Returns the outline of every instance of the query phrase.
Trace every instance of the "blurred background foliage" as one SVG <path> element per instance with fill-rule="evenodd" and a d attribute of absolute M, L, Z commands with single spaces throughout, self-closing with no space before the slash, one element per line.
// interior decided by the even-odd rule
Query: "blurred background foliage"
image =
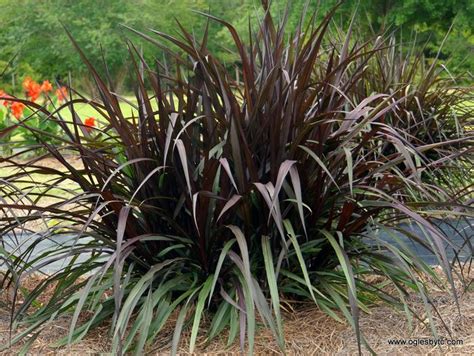
<path fill-rule="evenodd" d="M 0 0 L 0 72 L 4 72 L 0 80 L 1 88 L 8 92 L 16 92 L 21 89 L 21 81 L 26 75 L 38 79 L 64 79 L 71 73 L 75 86 L 86 90 L 92 88 L 86 69 L 67 37 L 62 25 L 66 26 L 93 62 L 101 69 L 102 54 L 107 58 L 107 69 L 121 91 L 132 91 L 132 86 L 127 80 L 128 55 L 124 41 L 132 37 L 137 44 L 137 37 L 121 25 L 127 25 L 142 31 L 154 29 L 167 33 L 179 33 L 176 19 L 185 27 L 192 30 L 198 35 L 204 31 L 206 20 L 204 16 L 196 16 L 192 10 L 207 12 L 231 22 L 242 34 L 248 27 L 248 22 L 258 21 L 261 16 L 261 7 L 258 0 L 58 0 Z M 388 32 L 396 29 L 407 42 L 417 41 L 427 58 L 434 57 L 448 30 L 454 23 L 452 31 L 442 50 L 440 58 L 447 61 L 446 65 L 453 75 L 465 75 L 466 81 L 472 81 L 474 73 L 474 0 L 346 0 L 335 17 L 342 25 L 347 27 L 356 8 L 356 24 L 361 36 L 369 38 L 375 33 Z M 209 44 L 210 50 L 232 67 L 237 58 L 233 53 L 232 40 L 228 32 L 218 22 L 211 22 L 209 30 L 212 40 Z M 317 16 L 321 17 L 338 1 L 334 0 L 315 1 L 293 0 L 288 21 L 290 29 L 295 27 L 303 7 L 308 6 L 311 13 L 319 9 Z M 147 61 L 160 54 L 149 43 L 141 42 Z M 276 17 L 283 13 L 288 1 L 274 0 L 272 9 Z"/>

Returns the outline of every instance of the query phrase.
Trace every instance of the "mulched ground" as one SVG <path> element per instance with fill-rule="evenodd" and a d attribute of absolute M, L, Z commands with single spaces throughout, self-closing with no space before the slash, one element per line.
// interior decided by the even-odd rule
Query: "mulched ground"
<path fill-rule="evenodd" d="M 439 290 L 433 285 L 430 290 L 434 303 L 440 314 L 434 317 L 441 338 L 462 340 L 463 344 L 458 346 L 398 346 L 389 344 L 389 339 L 434 339 L 430 327 L 425 323 L 414 320 L 412 329 L 407 321 L 405 314 L 393 310 L 385 306 L 372 307 L 370 314 L 362 314 L 360 324 L 368 342 L 377 354 L 433 354 L 460 354 L 465 355 L 474 354 L 474 283 L 465 290 L 458 281 L 456 285 L 459 295 L 460 315 L 452 297 L 445 291 Z M 284 320 L 287 353 L 291 355 L 310 355 L 333 354 L 340 355 L 357 354 L 357 341 L 349 324 L 336 322 L 310 303 L 287 305 Z M 29 354 L 42 355 L 80 355 L 106 353 L 111 350 L 106 325 L 96 329 L 80 343 L 59 349 L 51 347 L 52 342 L 67 334 L 70 319 L 62 318 L 49 327 L 34 341 Z M 240 353 L 238 342 L 227 349 L 226 345 L 226 335 L 208 345 L 204 345 L 205 333 L 198 338 L 196 354 Z M 255 354 L 280 354 L 278 347 L 269 330 L 259 329 L 256 337 Z M 0 291 L 0 346 L 7 345 L 9 338 L 9 313 L 5 308 L 1 308 L 11 297 L 9 291 Z M 173 319 L 169 323 L 147 354 L 169 354 L 169 338 L 173 331 Z M 423 302 L 414 295 L 409 301 L 415 310 L 424 315 Z M 180 347 L 180 354 L 187 354 L 189 334 L 184 333 Z M 5 355 L 17 355 L 23 346 L 19 344 L 0 354 Z M 34 288 L 40 277 L 36 276 L 25 282 L 25 288 L 29 289 Z M 59 169 L 62 168 L 53 160 L 43 160 L 40 164 Z M 82 163 L 73 157 L 71 163 L 80 169 Z M 49 296 L 46 292 L 39 302 L 45 302 Z M 472 281 L 474 277 L 474 270 L 466 279 Z M 202 325 L 202 330 L 206 330 L 206 325 Z M 47 201 L 41 203 L 46 204 L 51 202 Z"/>
<path fill-rule="evenodd" d="M 377 354 L 428 354 L 432 355 L 445 354 L 474 354 L 474 285 L 472 284 L 465 290 L 458 281 L 456 287 L 460 295 L 459 302 L 462 314 L 458 314 L 456 305 L 450 294 L 433 286 L 430 291 L 434 303 L 441 316 L 433 316 L 439 331 L 439 336 L 443 338 L 462 340 L 463 345 L 455 346 L 398 346 L 388 344 L 389 339 L 434 339 L 429 326 L 415 320 L 411 330 L 404 314 L 383 306 L 373 307 L 369 315 L 365 314 L 361 316 L 361 327 L 370 345 Z M 349 325 L 336 322 L 310 304 L 304 303 L 285 307 L 284 319 L 287 353 L 291 355 L 310 355 L 333 354 L 340 355 L 357 354 L 357 345 L 355 336 Z M 58 337 L 66 335 L 69 322 L 68 318 L 62 318 L 46 329 L 33 344 L 29 353 L 39 355 L 80 355 L 106 353 L 110 350 L 106 326 L 96 329 L 80 343 L 59 349 L 55 349 L 50 346 Z M 238 354 L 240 350 L 237 343 L 226 349 L 226 335 L 206 346 L 204 346 L 204 334 L 198 338 L 196 354 L 221 354 Z M 279 354 L 277 344 L 268 330 L 261 329 L 257 332 L 255 354 Z M 169 337 L 173 331 L 173 319 L 146 354 L 169 354 Z M 4 308 L 0 313 L 0 346 L 8 343 L 8 313 Z M 424 316 L 423 302 L 414 295 L 410 300 L 410 304 Z M 187 354 L 189 336 L 189 332 L 183 335 L 180 350 L 180 354 Z M 3 355 L 16 355 L 21 350 L 21 345 L 14 345 Z M 36 282 L 34 278 L 27 283 L 27 288 L 33 288 Z M 0 295 L 4 303 L 9 297 L 5 291 Z M 466 279 L 473 282 L 474 272 Z M 444 328 L 441 317 L 449 331 Z M 206 329 L 204 324 L 202 330 Z"/>

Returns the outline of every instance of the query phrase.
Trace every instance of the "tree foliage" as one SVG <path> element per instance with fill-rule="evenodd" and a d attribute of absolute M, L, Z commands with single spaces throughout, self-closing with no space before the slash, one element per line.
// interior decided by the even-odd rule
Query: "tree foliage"
<path fill-rule="evenodd" d="M 198 35 L 202 35 L 206 18 L 195 15 L 192 10 L 210 13 L 234 24 L 241 34 L 245 34 L 249 21 L 255 23 L 262 19 L 262 12 L 257 0 L 243 0 L 232 2 L 220 0 L 80 0 L 47 0 L 43 1 L 27 0 L 0 0 L 0 54 L 0 70 L 11 64 L 1 79 L 3 89 L 19 89 L 17 83 L 26 75 L 44 78 L 64 78 L 71 72 L 80 85 L 87 82 L 85 66 L 78 60 L 62 26 L 67 27 L 96 64 L 101 62 L 102 55 L 106 55 L 108 70 L 117 81 L 123 82 L 127 66 L 124 39 L 131 34 L 120 25 L 129 25 L 142 30 L 152 28 L 168 33 L 177 33 L 180 29 L 177 20 Z M 474 4 L 468 0 L 369 0 L 365 1 L 345 0 L 335 17 L 342 24 L 347 26 L 355 10 L 360 31 L 369 35 L 384 29 L 402 28 L 405 38 L 412 38 L 412 31 L 418 31 L 417 40 L 428 43 L 425 49 L 426 55 L 434 57 L 445 35 L 454 21 L 454 28 L 443 49 L 442 58 L 450 57 L 449 69 L 455 73 L 466 72 L 474 73 L 474 37 L 471 24 L 474 14 Z M 302 9 L 307 6 L 309 15 L 315 12 L 320 19 L 337 1 L 294 0 L 288 5 L 288 1 L 276 0 L 272 4 L 274 16 L 281 16 L 287 6 L 292 6 L 287 20 L 289 29 L 295 29 Z M 209 29 L 210 38 L 216 38 L 209 47 L 230 66 L 237 57 L 228 50 L 232 46 L 232 38 L 221 24 L 211 23 Z M 146 59 L 151 60 L 156 53 L 149 44 L 142 42 Z M 103 54 L 101 48 L 107 49 Z"/>

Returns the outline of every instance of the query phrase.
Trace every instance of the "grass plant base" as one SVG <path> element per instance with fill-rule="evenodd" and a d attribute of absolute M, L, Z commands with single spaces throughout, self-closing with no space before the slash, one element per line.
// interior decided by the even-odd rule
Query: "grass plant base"
<path fill-rule="evenodd" d="M 373 307 L 370 314 L 362 314 L 360 321 L 361 330 L 367 335 L 367 340 L 377 354 L 426 354 L 435 355 L 458 354 L 466 355 L 474 353 L 474 277 L 473 271 L 465 278 L 472 283 L 465 289 L 460 282 L 456 280 L 456 289 L 460 295 L 459 302 L 462 315 L 458 314 L 454 300 L 447 292 L 440 290 L 435 286 L 430 287 L 434 303 L 449 330 L 445 330 L 439 317 L 435 316 L 434 322 L 438 328 L 440 338 L 462 340 L 464 345 L 435 347 L 431 346 L 405 346 L 389 345 L 389 339 L 433 339 L 429 325 L 414 321 L 412 331 L 404 314 L 396 311 L 385 305 Z M 336 321 L 310 303 L 283 302 L 283 315 L 287 355 L 308 355 L 335 354 L 344 355 L 357 353 L 357 343 L 355 335 L 350 325 Z M 110 353 L 110 339 L 107 332 L 108 325 L 101 326 L 79 343 L 67 347 L 55 348 L 50 345 L 60 336 L 66 335 L 70 320 L 66 318 L 61 318 L 43 332 L 33 344 L 30 353 L 41 355 L 77 355 Z M 195 354 L 219 355 L 224 354 L 239 354 L 240 350 L 238 341 L 227 348 L 226 332 L 208 345 L 205 345 L 204 334 L 208 329 L 203 325 L 201 334 L 198 338 Z M 255 354 L 269 355 L 281 353 L 270 331 L 260 327 L 257 331 L 255 341 Z M 152 347 L 146 351 L 149 355 L 166 355 L 170 353 L 169 339 L 172 335 L 177 314 L 176 312 Z M 0 344 L 8 343 L 8 312 L 4 308 L 0 315 Z M 182 355 L 188 355 L 190 331 L 183 331 L 182 339 L 178 352 Z M 422 314 L 424 305 L 415 294 L 409 300 L 413 308 Z M 16 355 L 23 346 L 20 342 L 2 354 L 6 355 Z M 36 276 L 25 282 L 25 288 L 32 289 L 38 282 L 41 276 Z M 4 304 L 6 293 L 1 293 L 1 300 Z M 441 276 L 441 269 L 435 267 Z M 47 299 L 49 295 L 45 294 L 42 298 Z"/>

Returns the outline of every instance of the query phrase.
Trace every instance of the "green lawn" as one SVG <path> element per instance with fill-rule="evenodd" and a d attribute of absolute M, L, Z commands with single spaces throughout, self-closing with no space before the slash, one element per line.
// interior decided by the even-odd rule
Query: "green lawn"
<path fill-rule="evenodd" d="M 85 103 L 81 103 L 74 105 L 74 110 L 79 116 L 83 120 L 88 117 L 93 117 L 100 121 L 104 121 L 102 115 L 90 105 Z M 120 105 L 122 112 L 125 116 L 137 116 L 138 112 L 133 106 L 125 102 L 121 102 Z M 60 113 L 63 118 L 69 121 L 71 120 L 71 113 L 69 108 L 64 108 Z M 135 97 L 126 97 L 124 98 L 134 104 L 135 106 L 137 102 Z M 152 102 L 152 107 L 155 108 L 156 104 Z"/>

